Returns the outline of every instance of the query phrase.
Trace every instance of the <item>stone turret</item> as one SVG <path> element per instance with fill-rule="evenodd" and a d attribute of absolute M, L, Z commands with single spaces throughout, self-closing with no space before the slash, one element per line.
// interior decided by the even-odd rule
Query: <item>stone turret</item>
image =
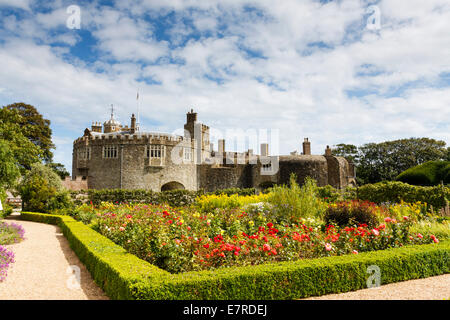
<path fill-rule="evenodd" d="M 112 105 L 111 108 L 111 116 L 110 120 L 106 121 L 103 125 L 104 133 L 119 132 L 120 132 L 122 127 L 120 123 L 114 119 L 114 110 Z"/>

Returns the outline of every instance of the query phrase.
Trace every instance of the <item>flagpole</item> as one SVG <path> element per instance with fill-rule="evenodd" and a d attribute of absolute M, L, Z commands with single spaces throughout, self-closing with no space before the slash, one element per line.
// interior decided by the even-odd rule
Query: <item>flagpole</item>
<path fill-rule="evenodd" d="M 140 129 L 140 120 L 139 105 L 139 88 L 137 91 L 137 128 Z"/>

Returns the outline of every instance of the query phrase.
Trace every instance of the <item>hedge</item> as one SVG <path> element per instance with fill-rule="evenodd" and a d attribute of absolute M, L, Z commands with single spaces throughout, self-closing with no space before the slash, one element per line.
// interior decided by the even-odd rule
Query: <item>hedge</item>
<path fill-rule="evenodd" d="M 429 187 L 415 186 L 401 182 L 380 182 L 380 183 L 364 185 L 357 189 L 357 197 L 362 200 L 366 200 L 377 203 L 387 203 L 385 202 L 397 203 L 402 200 L 406 202 L 415 202 L 420 201 L 432 205 L 436 210 L 446 206 L 446 201 L 450 201 L 450 187 L 440 186 Z"/>
<path fill-rule="evenodd" d="M 441 183 L 441 180 L 445 184 L 450 184 L 450 161 L 429 161 L 422 164 L 408 169 L 397 176 L 396 180 L 407 183 L 415 185 L 437 185 Z"/>
<path fill-rule="evenodd" d="M 263 299 L 293 299 L 325 294 L 345 292 L 366 288 L 368 279 L 367 266 L 378 265 L 381 271 L 381 284 L 385 284 L 412 279 L 423 278 L 443 274 L 450 272 L 450 241 L 442 241 L 438 244 L 420 245 L 349 255 L 288 262 L 273 263 L 254 266 L 223 268 L 211 271 L 191 272 L 180 274 L 171 274 L 152 265 L 128 253 L 122 248 L 80 222 L 76 222 L 72 217 L 22 212 L 21 219 L 59 225 L 74 251 L 90 272 L 94 280 L 111 299 L 190 299 L 240 299 L 244 300 Z"/>
<path fill-rule="evenodd" d="M 238 188 L 230 188 L 207 193 L 202 190 L 197 191 L 181 190 L 173 190 L 160 192 L 156 192 L 151 190 L 138 189 L 134 190 L 124 189 L 105 189 L 99 190 L 91 189 L 87 191 L 75 192 L 71 192 L 72 199 L 76 199 L 77 194 L 87 193 L 88 197 L 87 200 L 92 202 L 94 205 L 98 205 L 103 201 L 117 203 L 135 203 L 137 202 L 158 204 L 167 203 L 172 206 L 177 207 L 191 204 L 199 196 L 205 194 L 225 194 L 230 195 L 232 194 L 247 195 L 255 194 L 255 189 L 253 188 L 242 189 Z"/>

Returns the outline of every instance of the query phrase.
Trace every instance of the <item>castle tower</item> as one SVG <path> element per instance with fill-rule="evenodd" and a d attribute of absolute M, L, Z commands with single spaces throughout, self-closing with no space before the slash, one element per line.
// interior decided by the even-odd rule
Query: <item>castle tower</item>
<path fill-rule="evenodd" d="M 303 144 L 302 143 L 303 147 L 303 155 L 311 155 L 311 144 L 308 138 L 305 138 Z"/>
<path fill-rule="evenodd" d="M 194 147 L 196 150 L 196 154 L 195 158 L 197 163 L 202 162 L 205 158 L 210 157 L 210 141 L 209 132 L 210 128 L 202 123 L 197 122 L 197 114 L 192 108 L 187 114 L 187 120 L 184 126 L 185 132 L 185 136 L 196 141 Z"/>

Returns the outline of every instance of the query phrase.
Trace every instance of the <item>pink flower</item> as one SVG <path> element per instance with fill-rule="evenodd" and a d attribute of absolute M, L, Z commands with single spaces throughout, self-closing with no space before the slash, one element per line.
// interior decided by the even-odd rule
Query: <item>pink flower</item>
<path fill-rule="evenodd" d="M 403 216 L 403 220 L 405 220 L 405 221 L 409 219 L 407 216 Z"/>
<path fill-rule="evenodd" d="M 379 231 L 376 229 L 372 229 L 372 233 L 376 236 L 380 235 L 379 234 Z"/>
<path fill-rule="evenodd" d="M 263 250 L 266 251 L 270 251 L 271 249 L 270 245 L 268 244 L 264 244 L 263 246 Z"/>
<path fill-rule="evenodd" d="M 392 221 L 393 220 L 389 217 L 387 217 L 383 220 L 388 223 Z"/>
<path fill-rule="evenodd" d="M 126 229 L 124 227 L 120 227 L 119 230 L 120 231 L 124 231 Z"/>
<path fill-rule="evenodd" d="M 357 250 L 353 250 L 352 253 L 354 254 L 358 254 L 358 251 Z"/>
<path fill-rule="evenodd" d="M 423 235 L 419 233 L 417 235 L 418 238 L 422 239 L 423 237 Z"/>
<path fill-rule="evenodd" d="M 431 235 L 431 239 L 436 243 L 439 243 L 439 240 L 433 235 Z"/>
<path fill-rule="evenodd" d="M 327 251 L 331 251 L 332 249 L 332 245 L 328 243 L 325 244 L 325 248 Z"/>

